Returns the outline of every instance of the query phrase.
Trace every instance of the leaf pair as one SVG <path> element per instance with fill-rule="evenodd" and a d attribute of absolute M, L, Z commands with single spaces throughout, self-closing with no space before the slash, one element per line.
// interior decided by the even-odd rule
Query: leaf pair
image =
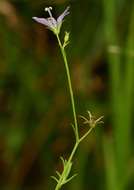
<path fill-rule="evenodd" d="M 65 159 L 65 161 L 63 157 L 61 157 L 61 159 L 63 166 L 63 172 L 61 174 L 57 171 L 56 170 L 57 177 L 53 176 L 51 176 L 57 183 L 57 185 L 60 189 L 61 187 L 62 186 L 72 180 L 77 174 L 75 174 L 68 178 L 69 175 L 72 167 L 72 162 L 68 160 Z"/>

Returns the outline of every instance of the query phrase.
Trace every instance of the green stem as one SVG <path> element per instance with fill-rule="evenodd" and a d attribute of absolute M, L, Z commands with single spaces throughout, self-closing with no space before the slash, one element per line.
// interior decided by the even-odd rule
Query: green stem
<path fill-rule="evenodd" d="M 62 44 L 58 35 L 57 36 L 56 34 L 57 38 L 60 48 L 63 58 L 66 70 L 67 77 L 68 81 L 68 83 L 70 94 L 71 101 L 73 114 L 75 127 L 76 143 L 79 139 L 78 127 L 77 120 L 75 106 L 74 97 L 73 93 L 71 80 L 69 68 L 67 59 L 66 54 L 66 53 L 63 46 L 62 45 Z"/>
<path fill-rule="evenodd" d="M 67 162 L 67 165 L 71 162 L 74 155 L 76 151 L 79 144 L 79 142 L 76 142 L 70 156 Z M 62 173 L 62 175 L 57 185 L 56 186 L 55 190 L 59 190 L 61 187 L 61 182 L 64 176 L 64 173 Z M 67 166 L 66 168 L 68 168 Z M 65 170 L 65 172 L 66 172 L 66 171 Z"/>
<path fill-rule="evenodd" d="M 90 128 L 77 142 L 75 144 L 71 154 L 68 160 L 68 162 L 72 162 L 71 161 L 76 151 L 78 146 L 89 134 L 92 130 L 94 128 Z"/>
<path fill-rule="evenodd" d="M 74 97 L 73 93 L 71 80 L 70 73 L 67 60 L 66 53 L 62 44 L 58 35 L 57 36 L 56 34 L 57 38 L 60 48 L 63 58 L 66 70 L 67 77 L 68 81 L 68 83 L 70 94 L 71 101 L 73 113 L 74 120 L 75 132 L 76 142 L 70 155 L 67 161 L 66 169 L 65 169 L 61 175 L 59 180 L 55 188 L 55 190 L 59 190 L 60 189 L 62 185 L 62 181 L 66 172 L 66 171 L 68 168 L 68 166 L 71 162 L 80 142 L 84 140 L 86 138 L 93 128 L 90 128 L 87 133 L 80 138 L 79 137 L 78 125 L 77 121 L 76 112 L 75 108 Z"/>
<path fill-rule="evenodd" d="M 79 139 L 79 143 L 85 139 L 89 134 L 92 130 L 94 128 L 92 127 Z"/>
<path fill-rule="evenodd" d="M 87 137 L 92 130 L 94 128 L 90 128 L 87 132 L 87 133 L 84 134 L 75 144 L 73 149 L 67 162 L 67 165 L 71 162 L 74 155 L 77 149 L 79 144 Z M 59 190 L 61 187 L 61 182 L 64 176 L 64 172 L 63 172 L 59 181 L 57 185 L 56 186 L 55 190 Z"/>
<path fill-rule="evenodd" d="M 76 151 L 79 144 L 79 142 L 76 142 L 70 156 L 68 160 L 68 162 L 72 162 L 71 161 Z"/>

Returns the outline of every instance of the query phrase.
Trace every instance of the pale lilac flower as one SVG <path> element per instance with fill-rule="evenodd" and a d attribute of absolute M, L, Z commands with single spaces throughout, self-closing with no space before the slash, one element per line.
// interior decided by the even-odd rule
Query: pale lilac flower
<path fill-rule="evenodd" d="M 51 12 L 52 8 L 53 7 L 47 7 L 46 6 L 45 11 L 47 11 L 50 17 L 46 18 L 42 18 L 34 17 L 32 18 L 39 23 L 40 23 L 46 26 L 56 34 L 56 35 L 60 33 L 60 29 L 63 22 L 64 17 L 69 14 L 69 7 L 67 7 L 65 11 L 56 19 L 53 17 Z"/>

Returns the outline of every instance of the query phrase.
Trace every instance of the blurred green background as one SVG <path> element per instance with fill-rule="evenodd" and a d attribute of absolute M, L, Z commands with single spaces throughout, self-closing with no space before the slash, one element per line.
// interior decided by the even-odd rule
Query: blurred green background
<path fill-rule="evenodd" d="M 72 149 L 74 141 L 73 131 L 70 125 L 73 119 L 64 66 L 57 43 L 55 36 L 43 26 L 31 20 L 33 16 L 44 17 L 48 16 L 44 9 L 47 6 L 53 6 L 53 15 L 57 17 L 69 4 L 70 6 L 70 15 L 66 17 L 62 28 L 61 37 L 62 38 L 65 30 L 70 31 L 70 43 L 67 48 L 67 52 L 75 97 L 77 110 L 77 115 L 86 115 L 86 111 L 89 110 L 97 117 L 104 115 L 104 126 L 98 126 L 86 140 L 81 145 L 75 156 L 74 163 L 73 172 L 79 175 L 62 189 L 71 190 L 134 190 L 134 130 L 133 126 L 134 104 L 133 98 L 134 94 L 134 0 L 128 0 L 37 0 L 0 0 L 0 190 L 43 190 L 54 189 L 56 183 L 49 177 L 55 174 L 55 170 L 61 171 L 62 167 L 59 157 L 67 158 Z M 80 130 L 82 134 L 87 128 L 82 125 L 82 121 L 79 118 Z"/>

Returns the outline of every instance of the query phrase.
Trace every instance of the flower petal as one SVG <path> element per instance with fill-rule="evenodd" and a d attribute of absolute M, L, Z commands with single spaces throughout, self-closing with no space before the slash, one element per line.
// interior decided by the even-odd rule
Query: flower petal
<path fill-rule="evenodd" d="M 62 24 L 62 22 L 65 16 L 69 14 L 69 11 L 68 11 L 70 7 L 68 6 L 64 12 L 57 18 L 57 22 L 58 24 Z"/>
<path fill-rule="evenodd" d="M 33 17 L 33 19 L 37 22 L 42 24 L 51 28 L 53 26 L 51 24 L 47 19 L 43 18 Z"/>
<path fill-rule="evenodd" d="M 57 21 L 54 19 L 56 18 L 50 17 L 48 18 L 47 19 L 47 20 L 49 23 L 51 27 L 52 28 L 56 28 L 57 26 Z"/>

